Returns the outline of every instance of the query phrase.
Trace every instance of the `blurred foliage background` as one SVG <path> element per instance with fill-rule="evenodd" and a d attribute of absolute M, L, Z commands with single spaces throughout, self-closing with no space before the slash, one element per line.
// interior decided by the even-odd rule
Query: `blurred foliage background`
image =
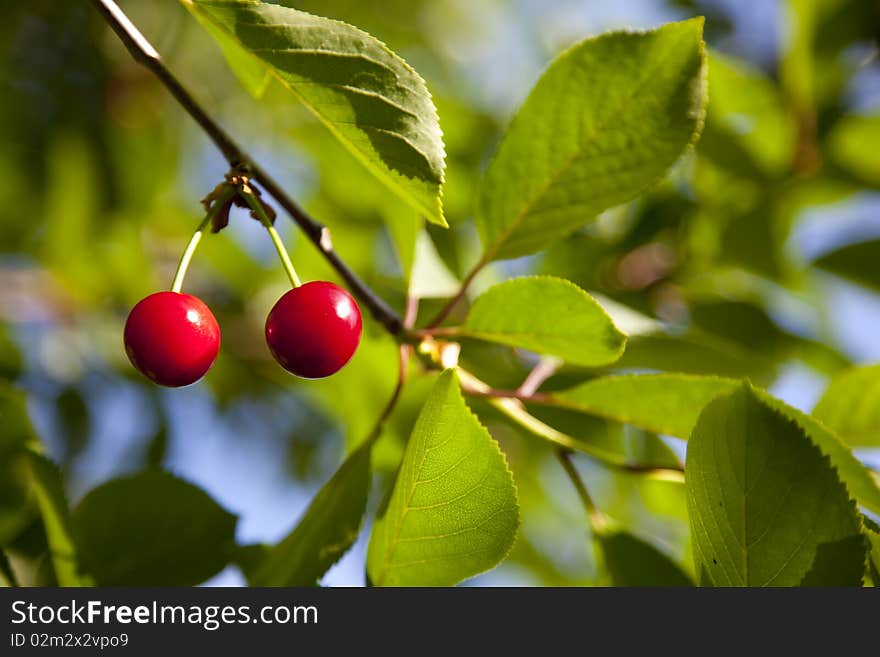
<path fill-rule="evenodd" d="M 634 310 L 632 324 L 643 327 L 614 369 L 671 370 L 748 377 L 808 411 L 830 376 L 851 363 L 880 360 L 875 327 L 880 324 L 880 4 L 870 0 L 622 0 L 608 4 L 579 0 L 417 0 L 293 2 L 292 7 L 351 22 L 383 40 L 423 74 L 439 108 L 448 156 L 444 203 L 451 230 L 423 229 L 310 115 L 275 87 L 259 105 L 238 85 L 215 44 L 177 2 L 129 2 L 120 3 L 197 98 L 311 212 L 332 229 L 337 250 L 356 272 L 402 313 L 408 288 L 421 299 L 420 318 L 430 318 L 479 254 L 471 217 L 474 185 L 508 120 L 550 58 L 570 43 L 612 28 L 645 27 L 705 14 L 710 56 L 709 114 L 701 142 L 658 187 L 535 257 L 498 263 L 479 274 L 474 291 L 513 274 L 536 272 L 564 275 L 611 304 Z M 287 533 L 317 488 L 369 429 L 390 393 L 396 376 L 396 345 L 369 319 L 361 349 L 343 373 L 319 382 L 296 380 L 276 366 L 265 345 L 261 325 L 287 282 L 263 229 L 240 212 L 227 231 L 203 240 L 185 287 L 212 306 L 224 331 L 221 356 L 205 380 L 184 390 L 160 390 L 139 377 L 124 357 L 121 333 L 127 311 L 143 296 L 169 285 L 179 255 L 200 218 L 200 200 L 226 172 L 224 160 L 154 78 L 136 64 L 87 2 L 34 1 L 6 6 L 0 37 L 0 376 L 27 392 L 29 413 L 50 456 L 60 463 L 72 503 L 104 480 L 151 465 L 163 467 L 201 486 L 238 517 L 239 543 L 274 542 Z M 548 447 L 520 435 L 480 405 L 473 404 L 508 453 L 521 495 L 523 530 L 509 561 L 473 582 L 480 584 L 593 584 L 599 579 L 581 508 Z M 583 469 L 601 509 L 678 559 L 687 557 L 687 523 L 682 485 L 610 472 L 584 459 Z M 34 504 L 5 465 L 0 488 L 0 544 L 35 582 L 45 581 L 45 535 Z M 683 456 L 683 443 L 546 409 L 546 421 L 635 457 L 647 451 L 673 462 Z M 380 481 L 392 473 L 431 378 L 416 372 L 375 456 Z M 504 348 L 466 344 L 463 356 L 471 370 L 498 387 L 516 388 L 530 368 L 530 357 Z M 311 246 L 284 219 L 278 224 L 303 278 L 335 278 Z M 362 585 L 366 536 L 324 579 L 325 584 Z M 547 386 L 583 380 L 596 373 L 566 367 Z M 227 585 L 244 581 L 232 566 L 210 581 Z M 859 454 L 877 465 L 876 451 Z"/>

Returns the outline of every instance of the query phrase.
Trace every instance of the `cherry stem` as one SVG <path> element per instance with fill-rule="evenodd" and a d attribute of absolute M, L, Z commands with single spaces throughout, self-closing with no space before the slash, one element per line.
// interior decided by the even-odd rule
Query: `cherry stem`
<path fill-rule="evenodd" d="M 253 212 L 266 229 L 275 247 L 287 275 L 294 288 L 301 286 L 301 282 L 295 270 L 291 260 L 278 232 L 275 228 L 272 221 L 267 214 L 261 202 L 252 191 L 241 186 L 238 191 L 241 197 L 243 197 Z"/>
<path fill-rule="evenodd" d="M 296 272 L 285 248 L 277 231 L 270 222 L 266 228 L 280 257 L 282 264 L 293 287 L 295 288 L 300 286 L 301 282 Z"/>
<path fill-rule="evenodd" d="M 94 5 L 137 62 L 144 66 L 161 82 L 180 105 L 198 124 L 219 149 L 231 167 L 247 171 L 253 179 L 260 183 L 265 191 L 274 198 L 319 250 L 321 254 L 337 272 L 356 296 L 392 336 L 399 336 L 403 329 L 402 320 L 398 314 L 351 270 L 333 248 L 328 229 L 300 207 L 270 175 L 248 154 L 229 135 L 204 109 L 164 63 L 155 49 L 137 29 L 113 0 L 93 0 Z"/>
<path fill-rule="evenodd" d="M 209 226 L 211 222 L 218 213 L 235 193 L 233 188 L 226 190 L 215 199 L 209 208 L 204 219 L 200 223 L 190 240 L 180 259 L 171 287 L 172 292 L 180 293 L 191 261 L 197 247 L 201 240 L 205 228 Z"/>

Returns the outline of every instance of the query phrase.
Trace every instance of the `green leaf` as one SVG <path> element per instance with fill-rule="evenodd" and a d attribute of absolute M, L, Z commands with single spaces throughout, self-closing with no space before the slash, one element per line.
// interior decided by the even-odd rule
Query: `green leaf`
<path fill-rule="evenodd" d="M 735 379 L 671 374 L 660 374 L 608 376 L 593 380 L 570 389 L 536 396 L 534 402 L 566 408 L 609 419 L 627 423 L 652 431 L 684 439 L 688 438 L 702 409 L 717 396 L 733 390 L 740 384 Z M 818 448 L 829 457 L 853 496 L 867 508 L 876 513 L 880 513 L 880 484 L 873 474 L 858 460 L 841 440 L 818 421 L 762 391 L 756 391 L 764 402 L 799 424 Z"/>
<path fill-rule="evenodd" d="M 697 566 L 702 582 L 719 586 L 858 586 L 863 580 L 866 550 L 857 508 L 828 458 L 822 454 L 802 428 L 790 418 L 771 407 L 746 383 L 730 394 L 712 401 L 700 416 L 689 443 L 685 475 L 687 499 Z"/>
<path fill-rule="evenodd" d="M 21 586 L 20 585 L 14 570 L 4 550 L 0 547 L 0 577 L 6 582 L 2 582 L 2 586 L 15 587 Z"/>
<path fill-rule="evenodd" d="M 433 586 L 452 585 L 493 567 L 505 557 L 513 544 L 519 523 L 518 503 L 513 479 L 498 445 L 465 404 L 454 371 L 446 371 L 439 378 L 425 404 L 411 436 L 385 513 L 375 521 L 367 556 L 367 570 L 370 583 L 381 586 Z"/>
<path fill-rule="evenodd" d="M 31 482 L 32 478 L 25 447 L 32 438 L 32 431 L 26 410 L 24 394 L 0 380 L 0 546 L 8 544 L 24 530 L 35 516 L 34 490 Z"/>
<path fill-rule="evenodd" d="M 270 72 L 260 61 L 241 48 L 236 38 L 231 35 L 201 12 L 192 10 L 192 7 L 184 2 L 202 26 L 214 39 L 220 47 L 229 66 L 239 81 L 249 94 L 256 99 L 260 99 L 265 93 L 272 79 Z"/>
<path fill-rule="evenodd" d="M 712 297 L 693 301 L 690 305 L 691 327 L 684 333 L 661 325 L 639 322 L 634 330 L 619 320 L 604 299 L 598 298 L 622 329 L 628 334 L 627 349 L 615 366 L 622 369 L 659 370 L 740 378 L 745 376 L 767 381 L 781 364 L 796 357 L 821 372 L 833 372 L 851 364 L 847 358 L 831 347 L 787 332 L 776 325 L 763 308 L 746 301 L 722 300 Z"/>
<path fill-rule="evenodd" d="M 619 530 L 607 530 L 597 534 L 596 539 L 613 586 L 642 587 L 691 587 L 695 585 L 690 577 L 668 556 L 652 545 L 628 532 Z"/>
<path fill-rule="evenodd" d="M 65 388 L 58 396 L 54 402 L 61 434 L 65 443 L 65 451 L 64 462 L 69 463 L 80 454 L 87 445 L 92 426 L 89 408 L 80 392 L 75 388 L 71 386 Z"/>
<path fill-rule="evenodd" d="M 5 456 L 13 452 L 19 451 L 29 445 L 36 445 L 36 439 L 27 413 L 25 397 L 22 392 L 6 382 L 0 381 L 0 456 Z"/>
<path fill-rule="evenodd" d="M 853 447 L 880 447 L 880 365 L 851 368 L 832 379 L 827 389 L 813 410 L 813 415 L 847 444 Z"/>
<path fill-rule="evenodd" d="M 729 355 L 745 361 L 753 360 L 752 371 L 771 370 L 778 364 L 790 362 L 792 358 L 799 358 L 808 366 L 822 372 L 835 372 L 852 364 L 850 360 L 831 346 L 792 334 L 780 328 L 763 307 L 744 301 L 709 299 L 691 304 L 690 311 L 692 327 L 689 333 L 701 335 L 734 348 Z M 713 372 L 720 375 L 725 372 Z"/>
<path fill-rule="evenodd" d="M 147 470 L 134 475 L 110 481 L 89 492 L 73 511 L 72 520 L 73 533 L 83 569 L 93 575 L 100 586 L 190 586 L 203 582 L 226 566 L 234 552 L 236 517 L 221 507 L 201 489 L 168 473 L 157 470 Z"/>
<path fill-rule="evenodd" d="M 4 543 L 17 535 L 32 516 L 32 499 L 36 501 L 47 538 L 49 553 L 57 582 L 61 586 L 81 586 L 89 584 L 89 580 L 79 573 L 76 551 L 71 538 L 69 508 L 64 489 L 62 476 L 57 466 L 41 454 L 41 447 L 28 417 L 24 395 L 16 389 L 0 382 L 0 478 L 0 542 Z"/>
<path fill-rule="evenodd" d="M 265 559 L 253 575 L 251 583 L 256 586 L 314 586 L 324 574 L 351 546 L 357 540 L 368 497 L 370 480 L 370 459 L 371 445 L 364 445 L 353 452 L 313 499 L 302 518 L 293 531 L 277 545 L 271 548 Z"/>
<path fill-rule="evenodd" d="M 616 366 L 623 369 L 656 370 L 705 375 L 716 375 L 732 377 L 758 376 L 764 374 L 772 364 L 758 354 L 730 341 L 695 329 L 683 334 L 673 335 L 661 333 L 646 334 L 629 337 L 626 350 Z"/>
<path fill-rule="evenodd" d="M 795 421 L 808 435 L 816 446 L 828 457 L 852 495 L 861 504 L 875 513 L 880 513 L 880 479 L 853 455 L 852 451 L 833 433 L 814 418 L 788 405 L 765 392 L 759 391 L 766 404 Z"/>
<path fill-rule="evenodd" d="M 571 438 L 570 448 L 596 457 L 612 463 L 662 468 L 681 468 L 681 461 L 673 450 L 658 436 L 651 432 L 629 429 L 616 422 L 606 420 L 562 407 L 528 403 L 527 408 L 530 414 L 547 425 Z"/>
<path fill-rule="evenodd" d="M 9 331 L 5 324 L 0 323 L 0 379 L 13 380 L 17 378 L 21 373 L 22 367 L 22 359 L 17 346 L 9 335 Z"/>
<path fill-rule="evenodd" d="M 828 138 L 828 148 L 835 163 L 852 173 L 865 183 L 880 188 L 880 164 L 877 157 L 877 148 L 880 143 L 880 115 L 875 114 L 866 116 L 860 115 L 846 116 L 837 122 Z"/>
<path fill-rule="evenodd" d="M 424 80 L 404 61 L 372 36 L 348 24 L 285 7 L 249 0 L 181 0 L 215 36 L 221 33 L 220 43 L 227 54 L 236 47 L 261 66 L 309 108 L 367 169 L 405 202 L 431 222 L 446 226 L 440 201 L 445 169 L 445 153 L 436 110 Z M 240 57 L 233 57 L 233 66 L 239 74 L 243 74 L 252 92 L 262 84 L 251 63 L 243 65 Z"/>
<path fill-rule="evenodd" d="M 416 259 L 417 243 L 423 230 L 423 222 L 414 215 L 410 208 L 399 204 L 396 199 L 389 199 L 395 205 L 387 209 L 381 214 L 388 232 L 388 236 L 392 246 L 396 260 L 400 268 L 401 278 L 405 281 L 410 281 L 414 263 Z"/>
<path fill-rule="evenodd" d="M 598 378 L 569 389 L 555 392 L 539 397 L 541 402 L 631 424 L 658 433 L 684 438 L 688 437 L 702 409 L 717 396 L 729 391 L 737 385 L 736 380 L 676 374 L 652 374 L 648 375 L 623 375 Z"/>
<path fill-rule="evenodd" d="M 239 569 L 246 579 L 249 585 L 254 585 L 253 578 L 263 564 L 270 551 L 271 546 L 261 543 L 239 545 L 235 550 L 231 560 Z"/>
<path fill-rule="evenodd" d="M 787 31 L 786 44 L 779 60 L 779 73 L 781 85 L 790 98 L 793 106 L 810 108 L 814 106 L 816 81 L 815 77 L 816 65 L 814 61 L 814 46 L 817 29 L 823 22 L 821 14 L 832 3 L 810 0 L 787 0 L 786 5 L 787 21 Z"/>
<path fill-rule="evenodd" d="M 699 135 L 703 120 L 706 91 L 706 65 L 702 36 L 703 18 L 670 24 L 649 32 L 616 32 L 580 42 L 557 57 L 540 79 L 510 125 L 481 184 L 476 212 L 477 225 L 484 247 L 483 262 L 531 254 L 582 225 L 604 210 L 630 200 L 657 181 Z"/>
<path fill-rule="evenodd" d="M 708 104 L 706 125 L 698 150 L 731 171 L 744 172 L 763 177 L 774 177 L 784 173 L 790 165 L 796 140 L 796 125 L 780 91 L 768 77 L 740 61 L 712 52 L 709 59 L 708 97 L 712 100 Z"/>
<path fill-rule="evenodd" d="M 408 291 L 410 296 L 417 299 L 440 298 L 446 298 L 454 296 L 460 287 L 460 282 L 450 271 L 437 252 L 436 248 L 427 231 L 420 231 L 414 245 L 414 254 Z"/>
<path fill-rule="evenodd" d="M 547 276 L 531 276 L 508 280 L 489 289 L 475 301 L 461 330 L 463 335 L 555 356 L 576 365 L 595 367 L 611 364 L 619 358 L 624 349 L 626 338 L 616 327 L 604 309 L 584 291 L 569 281 Z"/>
<path fill-rule="evenodd" d="M 33 489 L 41 514 L 48 542 L 50 554 L 56 578 L 60 586 L 84 586 L 91 583 L 88 577 L 82 574 L 78 565 L 77 550 L 72 539 L 71 521 L 68 503 L 63 487 L 62 476 L 57 466 L 47 458 L 29 449 L 27 453 L 27 458 L 30 469 Z"/>
<path fill-rule="evenodd" d="M 824 255 L 817 260 L 813 264 L 829 272 L 876 290 L 880 290 L 880 270 L 877 266 L 877 262 L 880 262 L 880 240 L 870 240 L 864 242 L 848 245 Z"/>
<path fill-rule="evenodd" d="M 880 587 L 880 525 L 864 516 L 862 517 L 864 530 L 869 542 L 870 549 L 868 557 L 868 570 L 874 587 Z"/>

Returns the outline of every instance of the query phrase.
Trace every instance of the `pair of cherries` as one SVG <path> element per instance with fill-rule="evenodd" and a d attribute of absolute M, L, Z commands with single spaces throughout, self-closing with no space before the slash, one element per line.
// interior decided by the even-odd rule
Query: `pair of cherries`
<path fill-rule="evenodd" d="M 300 377 L 313 379 L 326 377 L 341 369 L 352 357 L 360 341 L 362 328 L 361 314 L 356 302 L 347 291 L 328 281 L 313 281 L 291 289 L 279 299 L 268 315 L 265 330 L 266 340 L 273 357 L 288 371 Z M 177 387 L 188 385 L 200 379 L 212 366 L 218 354 L 220 345 L 220 330 L 216 318 L 204 302 L 192 295 L 171 291 L 162 291 L 143 298 L 132 310 L 125 325 L 124 340 L 127 354 L 133 365 L 148 378 L 159 385 Z"/>

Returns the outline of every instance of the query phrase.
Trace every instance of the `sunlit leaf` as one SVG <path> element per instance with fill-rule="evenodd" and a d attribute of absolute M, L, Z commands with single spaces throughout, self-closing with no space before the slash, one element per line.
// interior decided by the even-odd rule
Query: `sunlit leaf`
<path fill-rule="evenodd" d="M 617 421 L 629 423 L 654 432 L 687 438 L 691 431 L 703 407 L 720 394 L 730 391 L 736 384 L 735 380 L 677 374 L 659 374 L 655 375 L 623 375 L 597 378 L 570 389 L 546 394 L 542 399 L 547 403 Z"/>
<path fill-rule="evenodd" d="M 482 182 L 477 208 L 477 225 L 484 248 L 483 261 L 531 254 L 591 220 L 597 213 L 631 199 L 660 178 L 698 134 L 702 125 L 706 92 L 706 70 L 701 19 L 693 19 L 647 32 L 611 33 L 579 43 L 558 56 L 542 76 L 512 122 Z"/>
<path fill-rule="evenodd" d="M 877 157 L 877 150 L 880 145 L 880 115 L 849 116 L 838 121 L 828 138 L 828 143 L 831 156 L 838 165 L 844 168 L 866 183 L 875 187 L 880 186 L 880 164 Z"/>
<path fill-rule="evenodd" d="M 414 258 L 410 280 L 409 293 L 412 297 L 419 299 L 451 297 L 456 293 L 461 283 L 449 270 L 438 254 L 435 247 L 428 234 L 422 230 L 415 241 Z"/>
<path fill-rule="evenodd" d="M 854 447 L 880 447 L 880 365 L 872 365 L 848 370 L 833 379 L 813 411 L 813 415 L 835 433 L 847 444 Z"/>
<path fill-rule="evenodd" d="M 422 411 L 411 436 L 385 513 L 375 522 L 367 556 L 367 572 L 371 583 L 379 586 L 434 585 L 451 585 L 495 566 L 511 549 L 518 525 L 518 507 L 513 479 L 500 448 L 464 403 L 455 372 L 447 371 L 439 378 Z"/>
<path fill-rule="evenodd" d="M 735 390 L 740 384 L 737 380 L 668 373 L 664 374 L 628 375 L 602 377 L 563 391 L 557 391 L 536 397 L 534 401 L 562 407 L 609 419 L 627 423 L 662 434 L 668 434 L 684 439 L 688 438 L 702 409 L 717 396 Z M 760 390 L 754 390 L 762 402 L 797 423 L 819 449 L 829 458 L 854 497 L 872 511 L 880 513 L 880 483 L 839 438 L 813 418 Z"/>
<path fill-rule="evenodd" d="M 624 349 L 625 337 L 616 327 L 603 308 L 585 292 L 567 280 L 545 276 L 535 276 L 511 279 L 491 288 L 476 299 L 461 330 L 463 335 L 526 349 L 539 353 L 555 356 L 573 364 L 595 367 L 610 364 L 619 358 Z"/>

